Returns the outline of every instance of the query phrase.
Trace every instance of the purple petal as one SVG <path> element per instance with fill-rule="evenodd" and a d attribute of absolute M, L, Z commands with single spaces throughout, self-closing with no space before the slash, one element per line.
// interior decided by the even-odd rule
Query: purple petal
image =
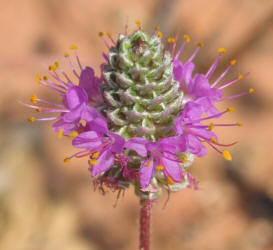
<path fill-rule="evenodd" d="M 142 188 L 146 188 L 150 183 L 152 178 L 153 177 L 155 172 L 154 167 L 154 163 L 152 158 L 150 158 L 150 159 L 143 162 L 140 167 L 140 173 L 139 171 L 140 179 L 140 184 Z M 149 161 L 150 164 L 147 168 L 147 165 Z"/>
<path fill-rule="evenodd" d="M 66 134 L 71 132 L 77 130 L 77 124 L 73 123 L 69 123 L 65 122 L 64 121 L 62 118 L 58 120 L 52 125 L 54 131 L 58 132 L 61 129 L 63 129 L 63 133 Z"/>
<path fill-rule="evenodd" d="M 207 152 L 206 153 L 206 149 L 201 142 L 196 136 L 189 134 L 188 133 L 185 137 L 187 141 L 188 151 L 198 156 L 205 156 Z"/>
<path fill-rule="evenodd" d="M 181 152 L 185 152 L 187 147 L 186 142 L 184 138 L 185 137 L 178 136 L 174 136 L 172 137 L 168 137 L 160 140 L 159 144 L 161 151 L 165 151 L 174 153 Z"/>
<path fill-rule="evenodd" d="M 87 104 L 83 104 L 81 105 L 67 113 L 66 113 L 62 116 L 64 121 L 66 122 L 70 122 L 70 123 L 74 122 L 78 123 L 81 118 L 82 111 L 83 111 L 86 105 Z"/>
<path fill-rule="evenodd" d="M 109 150 L 105 150 L 100 156 L 97 161 L 97 164 L 93 165 L 92 168 L 92 176 L 95 176 L 110 169 L 114 162 L 114 157 L 113 153 Z"/>
<path fill-rule="evenodd" d="M 134 137 L 126 142 L 125 147 L 129 149 L 131 149 L 138 153 L 140 156 L 145 157 L 147 156 L 147 150 L 145 145 L 149 141 L 144 138 Z"/>
<path fill-rule="evenodd" d="M 196 74 L 192 80 L 190 82 L 187 87 L 187 94 L 189 94 L 194 98 L 196 98 L 210 95 L 210 89 L 211 91 L 210 85 L 207 78 L 202 74 Z"/>
<path fill-rule="evenodd" d="M 76 86 L 72 86 L 74 87 L 69 88 L 66 93 L 65 100 L 67 105 L 70 110 L 71 108 L 71 110 L 76 108 L 82 104 L 84 103 L 87 104 L 88 102 L 88 98 L 86 93 L 84 89 L 80 87 Z"/>
<path fill-rule="evenodd" d="M 101 146 L 103 142 L 103 138 L 100 137 L 99 138 L 97 133 L 93 131 L 87 131 L 89 132 L 84 132 L 80 134 L 75 138 L 73 139 L 72 144 L 73 146 L 77 148 L 81 148 L 91 150 L 95 150 L 100 146 Z"/>
<path fill-rule="evenodd" d="M 105 118 L 98 117 L 96 118 L 90 122 L 87 123 L 87 127 L 90 128 L 88 129 L 94 131 L 101 135 L 106 134 L 110 133 L 109 132 Z"/>
<path fill-rule="evenodd" d="M 92 68 L 88 67 L 86 67 L 81 73 L 79 82 L 79 86 L 81 87 L 85 90 L 88 95 L 89 101 L 96 101 L 100 102 L 101 100 L 100 89 L 99 87 L 102 81 L 102 78 L 97 78 L 94 73 L 94 71 Z"/>
<path fill-rule="evenodd" d="M 168 159 L 166 158 L 171 158 L 172 156 L 166 153 L 165 153 L 163 157 L 161 159 L 162 163 L 164 167 L 164 169 L 167 173 L 175 182 L 181 182 L 182 177 L 181 170 L 181 169 L 178 162 Z"/>
<path fill-rule="evenodd" d="M 124 147 L 125 141 L 123 137 L 118 135 L 119 134 L 111 133 L 110 132 L 111 137 L 115 140 L 114 141 L 111 147 L 111 151 L 119 154 L 120 153 L 121 153 Z"/>

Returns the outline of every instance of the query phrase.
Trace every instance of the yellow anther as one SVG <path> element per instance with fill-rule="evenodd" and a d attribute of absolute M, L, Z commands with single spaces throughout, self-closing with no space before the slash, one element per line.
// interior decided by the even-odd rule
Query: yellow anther
<path fill-rule="evenodd" d="M 235 111 L 235 108 L 231 107 L 228 107 L 227 110 L 228 112 L 232 112 Z"/>
<path fill-rule="evenodd" d="M 216 139 L 214 138 L 210 138 L 210 141 L 213 143 L 217 143 Z"/>
<path fill-rule="evenodd" d="M 100 153 L 101 152 L 96 152 L 92 154 L 91 158 L 93 159 L 97 159 L 99 157 Z"/>
<path fill-rule="evenodd" d="M 208 127 L 209 131 L 212 131 L 214 127 L 214 124 L 212 123 L 210 123 Z"/>
<path fill-rule="evenodd" d="M 218 51 L 218 53 L 226 53 L 226 49 L 222 48 L 219 48 Z"/>
<path fill-rule="evenodd" d="M 109 32 L 108 32 L 105 34 L 109 37 L 111 37 L 111 33 Z"/>
<path fill-rule="evenodd" d="M 243 78 L 243 75 L 239 73 L 238 76 L 238 78 L 239 80 Z"/>
<path fill-rule="evenodd" d="M 70 157 L 69 159 L 68 157 L 64 159 L 64 163 L 66 163 L 70 162 Z"/>
<path fill-rule="evenodd" d="M 46 77 L 45 75 L 43 78 L 44 81 L 47 81 L 48 79 L 47 75 Z"/>
<path fill-rule="evenodd" d="M 77 138 L 78 132 L 77 131 L 73 131 L 69 134 L 69 137 L 72 141 L 76 136 Z"/>
<path fill-rule="evenodd" d="M 63 134 L 63 129 L 59 129 L 58 134 L 58 138 L 62 138 Z"/>
<path fill-rule="evenodd" d="M 185 154 L 182 158 L 182 162 L 185 163 L 187 162 L 187 156 Z"/>
<path fill-rule="evenodd" d="M 141 21 L 140 20 L 136 20 L 135 22 L 139 29 L 141 29 Z"/>
<path fill-rule="evenodd" d="M 173 179 L 172 178 L 168 176 L 168 183 L 169 185 L 173 185 L 174 183 Z"/>
<path fill-rule="evenodd" d="M 50 65 L 49 65 L 48 69 L 50 70 L 48 71 L 54 70 L 54 66 Z"/>
<path fill-rule="evenodd" d="M 199 42 L 198 41 L 197 46 L 202 47 L 204 46 L 203 42 Z"/>
<path fill-rule="evenodd" d="M 41 108 L 37 108 L 36 111 L 37 112 L 39 113 L 43 110 Z"/>
<path fill-rule="evenodd" d="M 60 65 L 60 64 L 57 60 L 54 64 L 54 65 L 56 68 L 57 69 Z"/>
<path fill-rule="evenodd" d="M 30 122 L 34 122 L 35 121 L 35 117 L 31 116 L 33 117 L 29 117 L 28 120 Z"/>
<path fill-rule="evenodd" d="M 163 170 L 164 168 L 164 166 L 162 165 L 157 165 L 155 168 L 158 170 Z"/>
<path fill-rule="evenodd" d="M 160 26 L 156 26 L 155 29 L 156 31 L 160 31 Z"/>
<path fill-rule="evenodd" d="M 189 43 L 190 41 L 190 37 L 189 36 L 185 34 L 184 36 L 183 36 L 186 42 Z"/>
<path fill-rule="evenodd" d="M 79 48 L 75 45 L 71 45 L 69 48 L 72 50 L 77 50 Z"/>
<path fill-rule="evenodd" d="M 238 60 L 234 59 L 230 61 L 230 65 L 235 65 L 237 61 Z"/>
<path fill-rule="evenodd" d="M 41 78 L 40 74 L 37 74 L 35 78 L 36 83 L 40 83 L 41 79 Z"/>
<path fill-rule="evenodd" d="M 92 160 L 89 160 L 89 163 L 92 165 L 97 165 L 98 163 L 98 161 L 94 159 L 90 159 Z"/>
<path fill-rule="evenodd" d="M 148 161 L 146 165 L 145 166 L 145 167 L 149 167 L 151 165 L 152 161 L 150 161 L 152 160 Z"/>
<path fill-rule="evenodd" d="M 69 57 L 69 53 L 65 52 L 64 55 L 64 57 Z"/>
<path fill-rule="evenodd" d="M 169 39 L 168 37 L 168 41 L 167 39 L 168 43 L 175 43 L 175 38 L 170 37 Z"/>
<path fill-rule="evenodd" d="M 249 90 L 249 93 L 253 93 L 254 91 L 253 87 L 252 89 L 251 87 Z"/>
<path fill-rule="evenodd" d="M 223 150 L 222 153 L 224 158 L 229 161 L 232 161 L 232 157 L 229 151 L 225 150 Z"/>
<path fill-rule="evenodd" d="M 163 33 L 159 31 L 158 30 L 157 35 L 158 37 L 162 38 L 163 37 Z"/>
<path fill-rule="evenodd" d="M 235 123 L 239 126 L 243 126 L 244 125 L 240 122 Z"/>
<path fill-rule="evenodd" d="M 30 99 L 30 101 L 34 104 L 38 103 L 37 102 L 37 96 L 33 94 Z"/>
<path fill-rule="evenodd" d="M 104 33 L 103 32 L 99 32 L 98 34 L 100 37 L 104 36 Z"/>

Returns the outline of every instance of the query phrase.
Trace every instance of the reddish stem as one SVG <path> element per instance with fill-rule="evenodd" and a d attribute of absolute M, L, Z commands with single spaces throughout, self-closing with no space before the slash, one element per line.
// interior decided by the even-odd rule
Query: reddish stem
<path fill-rule="evenodd" d="M 150 222 L 151 216 L 152 200 L 142 199 L 140 201 L 141 210 L 140 208 L 140 250 L 150 250 Z"/>

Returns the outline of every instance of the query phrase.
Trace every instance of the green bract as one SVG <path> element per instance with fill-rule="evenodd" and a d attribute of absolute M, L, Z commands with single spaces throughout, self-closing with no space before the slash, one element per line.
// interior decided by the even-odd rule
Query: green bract
<path fill-rule="evenodd" d="M 181 111 L 183 94 L 179 89 L 179 83 L 173 79 L 173 72 L 172 59 L 169 51 L 165 50 L 158 36 L 154 35 L 150 37 L 142 31 L 139 30 L 128 36 L 120 34 L 116 46 L 111 48 L 109 54 L 109 64 L 104 66 L 103 76 L 104 80 L 102 87 L 105 104 L 104 111 L 110 125 L 110 130 L 121 135 L 126 139 L 134 137 L 144 137 L 152 141 L 156 141 L 161 138 L 173 135 L 173 122 L 179 111 Z"/>

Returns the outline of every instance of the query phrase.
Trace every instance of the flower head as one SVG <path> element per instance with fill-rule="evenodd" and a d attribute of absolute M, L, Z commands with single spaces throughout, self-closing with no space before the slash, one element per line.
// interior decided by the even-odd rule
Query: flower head
<path fill-rule="evenodd" d="M 97 77 L 91 67 L 82 67 L 77 52 L 77 46 L 71 46 L 77 62 L 76 67 L 68 54 L 64 54 L 77 81 L 72 81 L 70 77 L 61 69 L 59 63 L 49 66 L 49 73 L 53 80 L 38 76 L 36 81 L 49 88 L 62 98 L 59 104 L 41 99 L 34 94 L 31 99 L 32 104 L 24 104 L 44 114 L 56 113 L 54 116 L 38 118 L 31 117 L 28 121 L 41 120 L 55 120 L 52 127 L 60 136 L 64 135 L 73 139 L 72 144 L 79 151 L 63 161 L 68 162 L 73 158 L 88 157 L 91 174 L 95 179 L 95 184 L 101 188 L 103 184 L 116 190 L 126 188 L 131 184 L 135 186 L 136 193 L 148 199 L 159 197 L 162 187 L 174 192 L 187 187 L 197 188 L 197 182 L 187 169 L 193 162 L 195 156 L 206 156 L 206 145 L 212 147 L 227 160 L 232 160 L 230 152 L 224 148 L 231 146 L 235 143 L 226 144 L 220 143 L 216 134 L 212 131 L 214 127 L 242 126 L 240 122 L 227 124 L 214 123 L 209 120 L 219 118 L 235 109 L 229 108 L 222 112 L 218 110 L 217 103 L 252 93 L 254 89 L 232 96 L 224 96 L 223 90 L 243 77 L 240 73 L 238 77 L 225 82 L 221 82 L 236 61 L 232 60 L 226 69 L 215 81 L 211 83 L 211 78 L 225 50 L 219 49 L 217 58 L 206 73 L 194 73 L 195 65 L 193 61 L 203 44 L 199 43 L 192 56 L 183 62 L 179 58 L 190 38 L 185 34 L 180 48 L 176 51 L 178 37 L 168 39 L 169 49 L 162 44 L 162 34 L 158 26 L 152 35 L 146 34 L 142 29 L 141 24 L 138 20 L 136 30 L 129 34 L 126 27 L 124 34 L 120 34 L 115 42 L 110 34 L 99 33 L 107 48 L 107 53 L 103 53 L 104 61 L 101 65 L 101 76 Z"/>

